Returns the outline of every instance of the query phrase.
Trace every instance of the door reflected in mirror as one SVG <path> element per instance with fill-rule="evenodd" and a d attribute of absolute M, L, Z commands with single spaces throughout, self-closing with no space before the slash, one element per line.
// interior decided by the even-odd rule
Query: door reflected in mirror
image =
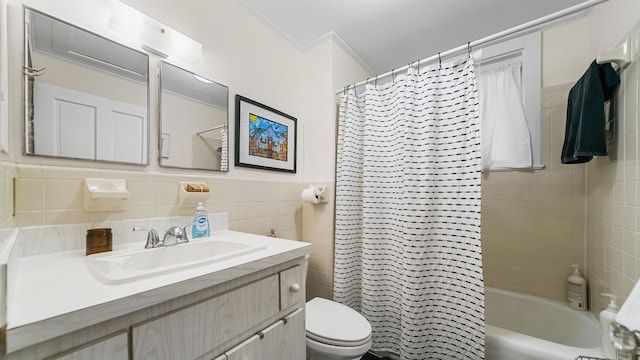
<path fill-rule="evenodd" d="M 160 165 L 167 167 L 228 171 L 228 87 L 166 62 L 160 62 L 160 92 L 159 96 L 160 110 Z"/>
<path fill-rule="evenodd" d="M 24 82 L 25 90 L 24 154 L 146 165 L 149 159 L 148 150 L 148 55 L 107 39 L 29 8 L 24 7 L 25 31 Z"/>

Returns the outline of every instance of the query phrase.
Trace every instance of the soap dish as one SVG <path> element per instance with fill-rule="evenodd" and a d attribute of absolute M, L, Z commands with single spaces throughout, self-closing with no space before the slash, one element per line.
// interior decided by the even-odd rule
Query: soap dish
<path fill-rule="evenodd" d="M 90 212 L 115 211 L 124 211 L 126 207 L 126 202 L 131 193 L 126 188 L 126 181 L 121 179 L 112 179 L 86 178 L 84 184 L 84 207 L 85 211 Z"/>
<path fill-rule="evenodd" d="M 206 199 L 210 197 L 212 193 L 209 186 L 203 183 L 187 182 L 180 182 L 179 187 L 179 198 L 181 206 L 195 206 L 199 202 L 206 202 Z"/>

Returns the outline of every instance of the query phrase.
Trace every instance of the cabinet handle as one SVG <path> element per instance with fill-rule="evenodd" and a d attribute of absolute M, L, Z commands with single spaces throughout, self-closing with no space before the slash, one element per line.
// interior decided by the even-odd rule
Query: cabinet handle
<path fill-rule="evenodd" d="M 299 291 L 300 291 L 300 285 L 297 283 L 293 283 L 295 284 L 290 285 L 290 291 L 295 293 Z"/>

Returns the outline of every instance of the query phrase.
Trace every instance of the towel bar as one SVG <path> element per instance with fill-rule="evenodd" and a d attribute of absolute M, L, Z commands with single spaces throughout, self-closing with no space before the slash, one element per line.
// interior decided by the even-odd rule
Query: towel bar
<path fill-rule="evenodd" d="M 613 63 L 617 65 L 619 69 L 623 69 L 627 67 L 630 63 L 633 57 L 632 53 L 631 44 L 632 42 L 630 37 L 627 37 L 621 44 L 612 50 L 601 54 L 597 57 L 596 62 L 599 64 L 609 63 Z"/>

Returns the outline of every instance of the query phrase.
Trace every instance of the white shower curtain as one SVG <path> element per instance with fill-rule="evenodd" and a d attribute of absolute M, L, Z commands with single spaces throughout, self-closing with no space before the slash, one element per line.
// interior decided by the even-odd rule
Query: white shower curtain
<path fill-rule="evenodd" d="M 336 194 L 334 299 L 359 311 L 369 320 L 373 329 L 373 349 L 396 354 L 403 359 L 480 359 L 484 357 L 484 299 L 480 239 L 480 133 L 473 59 L 415 70 L 411 67 L 406 76 L 399 76 L 392 82 L 382 85 L 369 84 L 363 93 L 357 95 L 352 88 L 341 95 L 339 122 Z"/>

